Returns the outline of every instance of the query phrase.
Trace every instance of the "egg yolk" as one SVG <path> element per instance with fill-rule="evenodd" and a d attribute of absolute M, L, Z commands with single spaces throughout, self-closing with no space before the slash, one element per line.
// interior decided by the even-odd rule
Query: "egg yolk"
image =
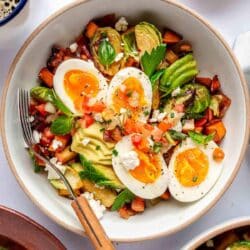
<path fill-rule="evenodd" d="M 81 111 L 82 109 L 83 104 L 84 100 L 84 96 L 93 97 L 94 97 L 98 94 L 99 88 L 99 81 L 94 75 L 89 72 L 78 70 L 71 70 L 66 73 L 64 77 L 64 84 L 65 90 L 68 95 L 74 103 L 75 107 L 78 111 Z"/>
<path fill-rule="evenodd" d="M 175 160 L 175 173 L 176 177 L 180 183 L 184 186 L 189 187 L 197 186 L 198 185 L 204 181 L 208 173 L 209 167 L 209 163 L 208 158 L 200 149 L 196 148 L 192 148 L 184 151 L 177 155 L 177 156 Z"/>
<path fill-rule="evenodd" d="M 148 154 L 141 151 L 135 149 L 136 152 L 138 156 L 140 163 L 135 169 L 129 171 L 132 176 L 139 181 L 140 181 L 147 184 L 155 182 L 155 181 L 161 174 L 161 162 L 159 156 L 154 154 Z"/>
<path fill-rule="evenodd" d="M 114 92 L 112 99 L 115 112 L 119 113 L 121 108 L 124 108 L 131 111 L 131 112 L 134 117 L 138 116 L 141 111 L 142 111 L 143 107 L 146 103 L 144 92 L 144 90 L 141 83 L 137 78 L 133 77 L 128 77 L 122 84 L 122 85 L 117 88 Z"/>

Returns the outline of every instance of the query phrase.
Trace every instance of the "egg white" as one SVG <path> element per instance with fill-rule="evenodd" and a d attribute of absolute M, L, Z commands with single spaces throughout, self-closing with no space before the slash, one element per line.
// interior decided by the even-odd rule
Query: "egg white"
<path fill-rule="evenodd" d="M 198 200 L 207 194 L 215 184 L 219 177 L 221 173 L 223 168 L 223 164 L 216 162 L 213 158 L 213 152 L 215 148 L 219 148 L 215 142 L 211 141 L 206 145 L 200 145 L 193 142 L 191 138 L 188 138 L 180 144 L 175 150 L 171 158 L 169 165 L 169 172 L 170 176 L 169 189 L 172 197 L 179 201 L 184 202 L 192 202 Z M 176 177 L 174 172 L 175 170 L 175 160 L 178 154 L 182 152 L 192 148 L 199 148 L 208 158 L 209 164 L 209 168 L 208 173 L 204 181 L 199 184 L 199 185 L 191 187 L 186 187 L 181 184 Z"/>
<path fill-rule="evenodd" d="M 111 107 L 113 106 L 113 96 L 114 92 L 118 87 L 122 85 L 125 80 L 130 77 L 133 77 L 140 81 L 142 87 L 144 91 L 144 97 L 146 101 L 146 105 L 143 108 L 143 110 L 139 116 L 139 121 L 144 122 L 148 120 L 151 109 L 152 103 L 152 88 L 150 80 L 146 74 L 142 71 L 136 68 L 132 67 L 128 67 L 119 71 L 113 78 L 110 83 L 107 95 L 107 105 Z M 145 111 L 147 111 L 148 115 L 145 115 Z"/>
<path fill-rule="evenodd" d="M 130 152 L 134 149 L 131 139 L 131 135 L 123 137 L 123 139 L 116 144 L 115 148 L 119 154 L 116 156 L 112 155 L 112 162 L 113 168 L 116 174 L 122 183 L 132 192 L 136 195 L 142 198 L 147 199 L 152 199 L 158 197 L 163 194 L 166 190 L 168 186 L 169 180 L 169 175 L 168 171 L 167 166 L 162 156 L 160 156 L 162 170 L 161 174 L 155 182 L 147 184 L 139 181 L 132 176 L 128 171 L 122 164 L 120 156 L 125 153 Z"/>
<path fill-rule="evenodd" d="M 54 76 L 53 81 L 53 85 L 56 93 L 63 102 L 70 110 L 73 113 L 77 115 L 81 115 L 81 113 L 75 109 L 74 103 L 65 90 L 64 85 L 64 77 L 67 72 L 71 70 L 79 70 L 91 73 L 92 74 L 99 80 L 99 91 L 97 95 L 92 99 L 96 101 L 101 101 L 105 102 L 106 100 L 106 96 L 108 88 L 108 85 L 103 75 L 97 70 L 92 62 L 79 59 L 68 59 L 60 64 L 57 69 Z"/>

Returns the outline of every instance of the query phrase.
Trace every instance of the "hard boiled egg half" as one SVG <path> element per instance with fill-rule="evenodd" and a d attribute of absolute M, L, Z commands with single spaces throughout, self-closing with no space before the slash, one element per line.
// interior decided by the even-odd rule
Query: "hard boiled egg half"
<path fill-rule="evenodd" d="M 57 69 L 55 73 L 53 81 L 54 87 L 56 93 L 63 102 L 70 110 L 73 113 L 77 115 L 82 115 L 83 111 L 83 107 L 84 97 L 88 97 L 93 103 L 96 101 L 101 101 L 105 102 L 108 86 L 106 80 L 102 74 L 96 69 L 93 63 L 89 62 L 79 59 L 70 59 L 61 63 Z"/>
<path fill-rule="evenodd" d="M 195 201 L 203 197 L 214 185 L 218 179 L 222 171 L 223 167 L 222 162 L 216 162 L 213 158 L 213 153 L 216 148 L 219 148 L 215 142 L 211 141 L 206 145 L 200 145 L 193 142 L 191 138 L 188 138 L 180 144 L 175 150 L 171 158 L 169 165 L 170 176 L 169 189 L 171 196 L 178 200 L 182 202 L 190 202 Z"/>
<path fill-rule="evenodd" d="M 112 162 L 113 168 L 116 174 L 123 184 L 132 192 L 136 195 L 142 198 L 147 199 L 152 199 L 158 197 L 163 194 L 166 190 L 168 185 L 169 179 L 168 170 L 165 161 L 160 153 L 157 154 L 148 152 L 139 149 L 133 145 L 131 138 L 133 134 L 126 136 L 120 141 L 115 145 L 116 154 L 113 154 L 112 158 Z"/>
<path fill-rule="evenodd" d="M 129 111 L 131 116 L 135 119 L 144 122 L 146 122 L 150 114 L 152 102 L 152 89 L 150 80 L 146 74 L 140 70 L 132 67 L 128 67 L 121 70 L 115 75 L 111 81 L 108 92 L 107 97 L 107 105 L 111 108 L 118 114 L 125 110 Z"/>

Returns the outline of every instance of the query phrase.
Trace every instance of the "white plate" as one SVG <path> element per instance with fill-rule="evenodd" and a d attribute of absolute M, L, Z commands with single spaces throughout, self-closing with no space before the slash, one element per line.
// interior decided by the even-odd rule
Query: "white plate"
<path fill-rule="evenodd" d="M 110 13 L 114 13 L 128 17 L 129 22 L 136 22 L 144 20 L 150 21 L 160 26 L 167 26 L 180 33 L 191 42 L 194 48 L 194 54 L 202 74 L 218 74 L 220 78 L 224 92 L 232 99 L 232 105 L 225 119 L 227 130 L 227 135 L 223 143 L 223 148 L 226 153 L 225 166 L 222 174 L 215 186 L 205 197 L 197 202 L 189 204 L 183 204 L 173 201 L 163 203 L 146 210 L 143 214 L 133 217 L 128 220 L 122 220 L 117 213 L 107 213 L 102 221 L 106 231 L 111 239 L 121 241 L 132 241 L 155 238 L 173 233 L 184 228 L 196 220 L 215 204 L 230 184 L 235 176 L 242 160 L 248 140 L 249 125 L 247 117 L 249 110 L 249 103 L 247 87 L 242 73 L 229 47 L 216 31 L 203 19 L 185 7 L 171 1 L 153 0 L 91 0 L 87 1 L 78 1 L 53 15 L 37 28 L 22 47 L 12 65 L 4 88 L 1 114 L 2 121 L 1 125 L 4 148 L 11 168 L 23 189 L 36 204 L 50 217 L 58 223 L 72 231 L 82 233 L 82 229 L 71 208 L 68 200 L 58 196 L 56 192 L 50 185 L 44 176 L 33 173 L 30 159 L 23 147 L 21 131 L 17 117 L 17 87 L 29 89 L 37 84 L 36 80 L 39 70 L 45 63 L 50 52 L 50 48 L 54 44 L 68 45 L 79 34 L 90 19 Z"/>

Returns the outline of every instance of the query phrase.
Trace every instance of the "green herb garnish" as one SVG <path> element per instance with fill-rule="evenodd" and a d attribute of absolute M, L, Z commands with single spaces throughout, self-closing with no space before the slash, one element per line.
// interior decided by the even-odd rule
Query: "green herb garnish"
<path fill-rule="evenodd" d="M 176 140 L 181 141 L 186 139 L 187 137 L 187 135 L 183 133 L 175 131 L 176 130 L 169 130 L 168 132 L 173 140 Z"/>
<path fill-rule="evenodd" d="M 135 197 L 135 196 L 130 190 L 126 189 L 124 189 L 116 198 L 112 206 L 111 210 L 114 211 L 118 210 L 122 207 L 123 207 L 125 203 L 130 203 Z"/>
<path fill-rule="evenodd" d="M 153 147 L 153 152 L 155 153 L 159 153 L 161 151 L 162 147 L 162 143 L 160 142 L 154 142 Z"/>
<path fill-rule="evenodd" d="M 154 88 L 156 84 L 156 83 L 161 77 L 164 72 L 164 69 L 162 69 L 160 70 L 155 72 L 150 78 L 151 84 L 152 84 L 152 88 Z"/>
<path fill-rule="evenodd" d="M 214 134 L 204 135 L 203 134 L 192 131 L 188 132 L 189 137 L 195 142 L 195 143 L 205 145 L 212 140 L 213 140 Z"/>
<path fill-rule="evenodd" d="M 114 156 L 118 156 L 118 151 L 115 149 L 113 149 L 112 153 Z"/>
<path fill-rule="evenodd" d="M 144 112 L 144 116 L 147 116 L 151 113 L 147 110 L 145 111 Z"/>
<path fill-rule="evenodd" d="M 192 180 L 194 182 L 196 182 L 198 179 L 197 175 L 196 177 L 195 175 Z"/>
<path fill-rule="evenodd" d="M 99 146 L 98 144 L 96 147 L 96 150 L 100 150 L 101 148 L 100 144 Z"/>
<path fill-rule="evenodd" d="M 50 128 L 51 132 L 56 135 L 63 135 L 67 134 L 71 131 L 73 127 L 74 119 L 73 117 L 69 117 L 65 115 L 61 115 L 63 116 L 60 116 L 52 122 L 52 124 Z"/>
<path fill-rule="evenodd" d="M 166 46 L 165 44 L 161 44 L 152 50 L 150 54 L 146 51 L 141 58 L 141 62 L 144 72 L 150 77 L 152 76 L 158 66 L 165 57 L 166 53 Z"/>
<path fill-rule="evenodd" d="M 112 45 L 108 40 L 107 42 L 107 38 L 104 38 L 101 42 L 98 48 L 98 56 L 101 63 L 103 65 L 107 67 L 113 63 L 115 59 L 116 55 L 116 54 L 115 50 Z"/>

